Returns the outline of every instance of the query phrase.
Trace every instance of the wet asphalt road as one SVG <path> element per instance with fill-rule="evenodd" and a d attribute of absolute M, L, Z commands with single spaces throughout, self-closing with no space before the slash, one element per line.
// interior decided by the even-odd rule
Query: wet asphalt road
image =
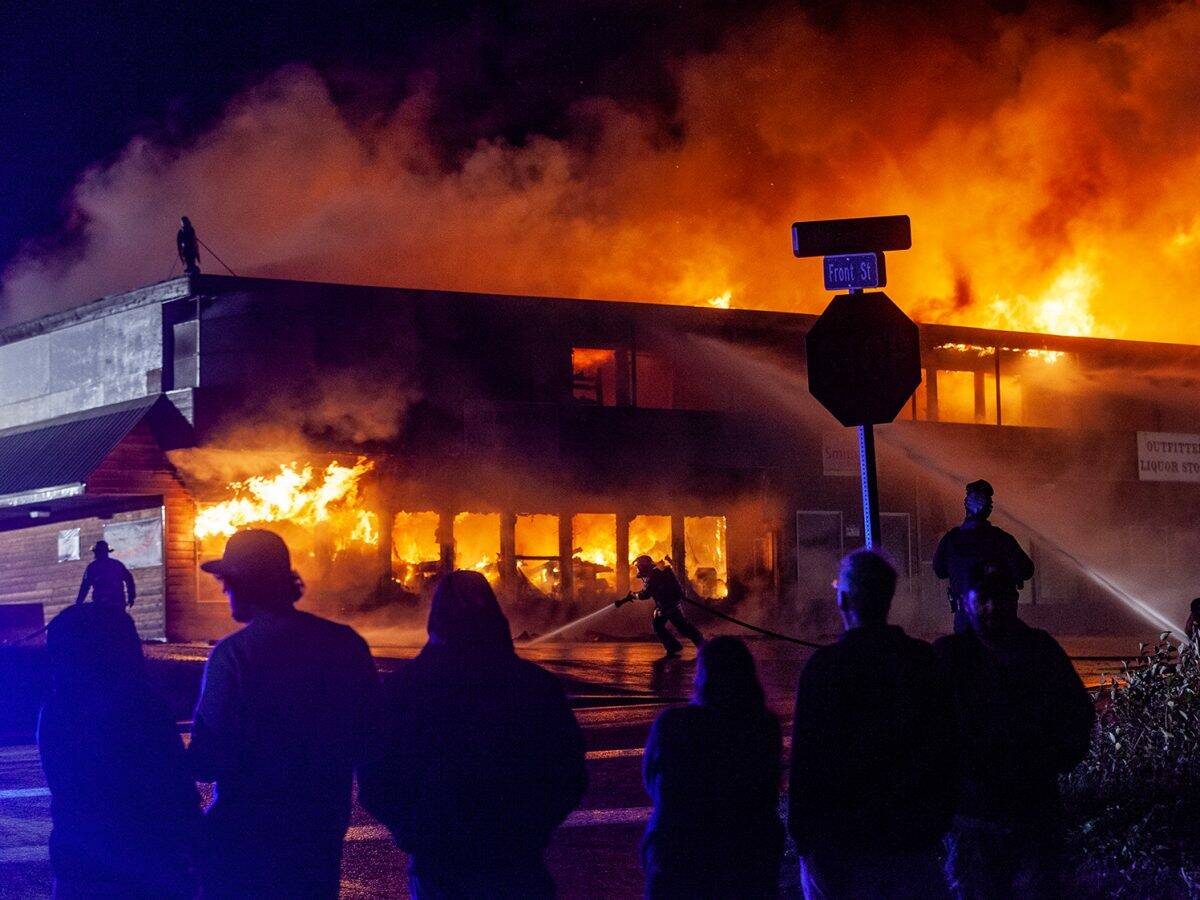
<path fill-rule="evenodd" d="M 521 650 L 522 655 L 555 671 L 567 685 L 587 740 L 590 787 L 580 807 L 556 834 L 547 857 L 562 897 L 634 898 L 643 895 L 637 848 L 649 809 L 640 779 L 641 751 L 652 720 L 665 705 L 686 701 L 695 667 L 690 648 L 682 659 L 656 666 L 660 648 L 651 643 L 607 643 L 599 644 L 547 644 Z M 49 798 L 33 745 L 0 747 L 0 898 L 49 897 L 51 884 L 45 843 L 49 832 Z M 356 806 L 344 851 L 342 896 L 358 898 L 407 896 L 406 861 L 377 823 Z M 809 651 L 796 646 L 757 640 L 752 643 L 769 701 L 790 734 L 790 709 L 795 682 Z M 1071 652 L 1087 656 L 1115 655 L 1136 650 L 1136 639 L 1084 639 L 1063 641 Z M 209 648 L 199 645 L 153 648 L 151 656 L 203 659 Z M 375 647 L 381 669 L 388 670 L 419 648 L 380 646 Z M 1098 671 L 1111 671 L 1118 665 L 1111 660 L 1085 659 L 1076 663 L 1086 682 L 1094 683 Z M 788 861 L 783 878 L 784 896 L 795 896 L 794 861 Z M 713 833 L 714 846 L 720 846 L 720 833 Z"/>

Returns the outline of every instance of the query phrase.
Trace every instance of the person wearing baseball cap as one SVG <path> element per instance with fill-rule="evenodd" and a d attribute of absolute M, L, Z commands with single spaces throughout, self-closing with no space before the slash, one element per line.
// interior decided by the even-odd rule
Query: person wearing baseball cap
<path fill-rule="evenodd" d="M 232 617 L 246 626 L 217 643 L 206 665 L 189 753 L 197 780 L 216 783 L 215 801 L 206 814 L 201 876 L 206 897 L 338 897 L 342 843 L 349 823 L 353 769 L 367 758 L 376 738 L 379 715 L 378 678 L 367 643 L 352 629 L 294 608 L 304 591 L 284 540 L 271 531 L 250 528 L 230 536 L 221 558 L 202 564 L 201 568 L 219 579 L 230 603 Z"/>
<path fill-rule="evenodd" d="M 110 556 L 111 548 L 107 541 L 101 540 L 95 543 L 92 549 L 94 560 L 86 567 L 75 603 L 82 604 L 91 590 L 93 603 L 121 610 L 132 607 L 136 598 L 136 584 L 132 575 L 124 564 Z"/>
<path fill-rule="evenodd" d="M 933 558 L 933 570 L 938 579 L 948 579 L 948 589 L 955 633 L 963 633 L 968 627 L 964 604 L 970 570 L 976 565 L 988 565 L 1004 570 L 1018 589 L 1034 575 L 1034 564 L 1014 537 L 989 521 L 993 506 L 994 489 L 988 481 L 980 479 L 966 485 L 964 504 L 966 515 L 963 523 L 947 532 L 940 541 Z"/>

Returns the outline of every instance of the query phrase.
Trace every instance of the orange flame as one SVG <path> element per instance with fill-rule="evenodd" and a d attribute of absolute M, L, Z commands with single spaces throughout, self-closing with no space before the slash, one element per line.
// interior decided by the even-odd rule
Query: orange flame
<path fill-rule="evenodd" d="M 197 537 L 228 536 L 245 527 L 276 522 L 287 522 L 302 528 L 329 526 L 334 536 L 334 550 L 343 550 L 354 544 L 373 546 L 379 541 L 378 521 L 375 514 L 360 507 L 359 484 L 362 477 L 373 468 L 373 463 L 360 457 L 353 466 L 345 466 L 334 460 L 322 470 L 295 462 L 281 465 L 277 474 L 251 477 L 228 485 L 234 496 L 228 500 L 201 507 L 196 517 L 195 532 Z"/>

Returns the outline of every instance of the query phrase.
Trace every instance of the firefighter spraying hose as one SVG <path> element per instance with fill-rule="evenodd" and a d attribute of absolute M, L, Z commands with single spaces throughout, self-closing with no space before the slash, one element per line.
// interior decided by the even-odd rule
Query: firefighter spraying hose
<path fill-rule="evenodd" d="M 685 636 L 698 646 L 705 640 L 699 630 L 682 615 L 681 604 L 686 603 L 703 610 L 711 615 L 767 637 L 811 648 L 818 648 L 824 645 L 760 627 L 714 609 L 708 605 L 689 598 L 683 590 L 671 569 L 656 566 L 650 556 L 642 555 L 633 560 L 638 576 L 643 582 L 643 590 L 638 592 L 630 591 L 627 595 L 588 614 L 527 642 L 529 646 L 549 640 L 609 611 L 639 599 L 655 599 L 655 609 L 651 624 L 666 649 L 664 659 L 676 658 L 683 647 L 667 629 L 667 623 L 673 624 Z"/>
<path fill-rule="evenodd" d="M 682 645 L 676 636 L 668 629 L 668 624 L 673 625 L 680 634 L 688 638 L 698 649 L 704 642 L 703 634 L 683 615 L 681 605 L 685 598 L 684 593 L 674 572 L 669 568 L 659 568 L 649 555 L 640 555 L 634 561 L 637 577 L 643 581 L 643 590 L 636 592 L 631 592 L 616 602 L 618 607 L 636 599 L 653 599 L 655 608 L 652 617 L 652 628 L 664 647 L 664 660 L 675 657 L 681 654 Z"/>

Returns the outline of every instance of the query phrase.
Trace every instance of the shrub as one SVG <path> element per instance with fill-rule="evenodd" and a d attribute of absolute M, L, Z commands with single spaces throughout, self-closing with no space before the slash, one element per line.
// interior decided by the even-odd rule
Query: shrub
<path fill-rule="evenodd" d="M 1062 786 L 1068 814 L 1070 850 L 1078 892 L 1095 896 L 1120 897 L 1195 897 L 1200 886 L 1200 734 L 1200 656 L 1190 644 L 1176 649 L 1165 632 L 1153 646 L 1139 645 L 1138 660 L 1124 663 L 1120 675 L 1101 679 L 1098 723 L 1088 754 L 1079 767 L 1063 779 Z"/>

